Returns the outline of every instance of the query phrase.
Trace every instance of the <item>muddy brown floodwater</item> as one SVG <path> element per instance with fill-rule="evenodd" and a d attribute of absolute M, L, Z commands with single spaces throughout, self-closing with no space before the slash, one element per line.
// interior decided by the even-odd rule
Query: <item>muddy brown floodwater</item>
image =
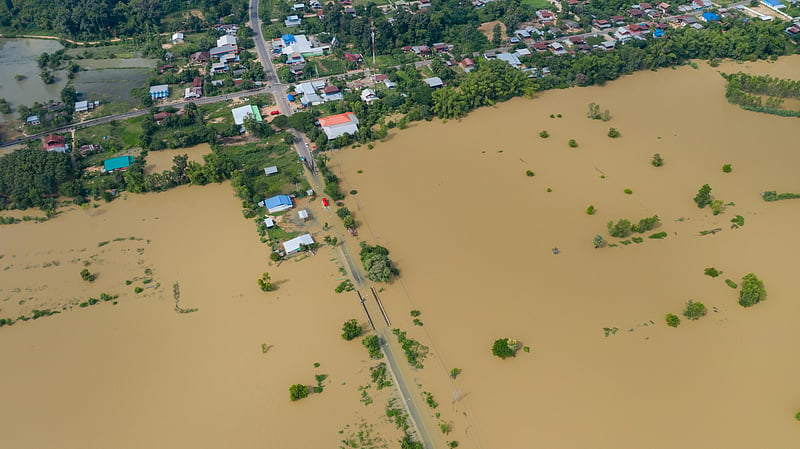
<path fill-rule="evenodd" d="M 480 110 L 459 121 L 415 124 L 372 149 L 343 150 L 332 155 L 332 168 L 343 177 L 343 190 L 359 190 L 345 200 L 360 224 L 361 239 L 387 246 L 403 275 L 380 294 L 393 324 L 432 348 L 424 369 L 412 373 L 411 393 L 430 391 L 439 403 L 437 410 L 426 409 L 437 446 L 456 439 L 462 448 L 681 448 L 792 448 L 800 430 L 793 416 L 800 408 L 797 316 L 800 308 L 792 283 L 800 242 L 795 237 L 800 201 L 762 202 L 760 191 L 798 192 L 798 120 L 746 112 L 726 103 L 719 70 L 797 76 L 800 57 L 772 62 L 639 73 L 601 87 L 555 91 Z M 111 203 L 69 210 L 48 222 L 0 226 L 0 319 L 51 309 L 62 313 L 0 328 L 0 398 L 0 448 L 279 448 L 339 447 L 341 440 L 362 435 L 386 442 L 362 447 L 397 447 L 398 433 L 383 415 L 390 392 L 368 389 L 373 405 L 363 405 L 359 387 L 369 384 L 369 362 L 360 343 L 340 339 L 342 321 L 362 317 L 355 295 L 332 292 L 342 278 L 340 250 L 324 246 L 317 255 L 271 265 L 253 223 L 242 218 L 239 201 L 227 184 L 177 188 L 160 194 L 127 194 Z M 592 236 L 605 233 L 605 222 L 624 217 L 634 220 L 658 213 L 667 239 L 594 250 Z M 743 310 L 723 279 L 738 281 L 751 270 L 766 282 L 768 301 Z M 674 329 L 663 324 L 665 313 L 680 313 L 688 298 L 705 302 L 709 315 Z M 718 217 L 696 207 L 691 199 L 704 182 L 730 206 Z M 322 222 L 339 223 L 333 210 L 302 199 L 297 206 L 310 209 L 312 219 L 302 225 L 320 240 Z M 493 339 L 512 336 L 532 349 L 504 362 L 489 353 Z M 328 374 L 324 392 L 294 403 L 288 400 L 289 384 L 315 384 L 314 374 Z M 199 158 L 208 148 L 151 153 L 148 170 L 167 170 L 175 153 Z M 585 118 L 590 101 L 612 111 L 609 123 Z M 263 294 L 255 280 L 269 270 L 278 291 Z M 197 312 L 179 315 L 174 309 L 173 285 L 178 282 L 182 307 Z M 704 277 L 702 269 L 713 266 L 725 272 L 719 278 Z M 420 309 L 423 327 L 412 326 L 409 310 Z M 120 296 L 114 301 L 87 304 L 102 293 Z M 745 226 L 731 230 L 729 220 L 737 214 L 745 218 Z M 83 267 L 98 275 L 92 284 L 80 278 Z M 649 165 L 654 152 L 666 160 L 661 169 Z M 438 422 L 453 424 L 450 435 L 439 435 Z M 454 382 L 446 374 L 455 366 L 464 371 Z M 605 136 L 612 125 L 623 134 L 618 140 Z M 345 237 L 355 261 L 356 239 Z M 699 231 L 717 228 L 722 232 L 700 237 Z M 733 164 L 732 174 L 720 171 L 725 163 Z M 619 329 L 605 338 L 603 328 Z M 585 215 L 590 204 L 598 213 Z"/>
<path fill-rule="evenodd" d="M 798 177 L 800 120 L 746 112 L 726 102 L 721 70 L 794 77 L 800 72 L 800 56 L 769 63 L 706 65 L 634 74 L 606 86 L 545 92 L 533 100 L 519 99 L 473 113 L 459 121 L 416 124 L 371 149 L 341 150 L 332 158 L 345 190 L 359 190 L 346 201 L 363 224 L 362 237 L 388 247 L 403 275 L 381 297 L 395 323 L 432 348 L 435 357 L 419 375 L 419 382 L 442 399 L 439 411 L 451 421 L 461 448 L 668 448 L 686 446 L 712 448 L 790 447 L 800 442 L 800 428 L 793 415 L 800 410 L 800 357 L 797 352 L 799 303 L 795 290 L 795 261 L 800 248 L 795 229 L 800 217 L 800 201 L 762 202 L 761 191 L 800 192 Z M 594 249 L 592 237 L 605 232 L 607 221 L 628 218 L 633 220 L 658 214 L 666 238 L 625 246 Z M 747 310 L 737 305 L 737 294 L 723 280 L 739 281 L 753 271 L 765 282 L 769 300 Z M 710 311 L 706 317 L 670 328 L 664 324 L 665 313 L 680 314 L 688 299 L 703 301 Z M 505 362 L 490 355 L 494 338 L 515 337 L 532 350 Z M 718 216 L 697 208 L 691 198 L 707 182 L 716 198 L 735 203 Z M 610 122 L 587 119 L 587 106 L 592 101 L 611 112 Z M 412 327 L 408 311 L 419 308 L 424 327 Z M 736 215 L 744 216 L 746 226 L 731 230 L 729 221 Z M 703 275 L 703 269 L 712 266 L 725 272 L 718 279 Z M 655 152 L 666 161 L 660 169 L 649 164 Z M 455 382 L 446 378 L 453 366 L 464 370 Z M 609 127 L 617 128 L 623 137 L 607 138 Z M 699 236 L 699 231 L 722 228 L 716 235 Z M 720 168 L 730 162 L 734 172 L 725 175 Z M 585 213 L 590 204 L 598 211 L 592 216 Z M 550 138 L 540 139 L 539 131 L 548 130 Z M 569 148 L 568 139 L 576 139 L 578 148 Z M 619 330 L 605 338 L 604 328 Z"/>

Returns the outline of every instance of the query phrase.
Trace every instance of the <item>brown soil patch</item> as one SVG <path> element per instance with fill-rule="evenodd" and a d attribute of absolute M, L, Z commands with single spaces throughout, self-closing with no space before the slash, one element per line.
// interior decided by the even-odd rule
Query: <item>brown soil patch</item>
<path fill-rule="evenodd" d="M 478 30 L 487 37 L 487 39 L 491 42 L 493 38 L 493 30 L 495 25 L 499 24 L 501 28 L 501 34 L 505 39 L 507 27 L 502 22 L 498 20 L 499 21 L 493 21 L 484 23 L 479 26 Z"/>

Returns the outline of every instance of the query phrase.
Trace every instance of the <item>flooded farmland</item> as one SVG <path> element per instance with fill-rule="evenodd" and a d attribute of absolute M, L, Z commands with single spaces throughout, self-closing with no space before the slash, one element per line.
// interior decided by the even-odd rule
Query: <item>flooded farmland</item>
<path fill-rule="evenodd" d="M 521 99 L 473 113 L 459 122 L 417 124 L 372 149 L 343 150 L 334 155 L 336 173 L 344 179 L 343 190 L 360 192 L 346 201 L 363 222 L 364 236 L 389 248 L 403 276 L 382 296 L 391 316 L 408 316 L 408 309 L 421 309 L 425 328 L 411 328 L 409 334 L 431 345 L 439 362 L 420 372 L 420 382 L 440 397 L 458 399 L 443 410 L 455 414 L 454 431 L 462 430 L 461 447 L 547 448 L 666 448 L 684 445 L 732 448 L 785 447 L 798 437 L 794 414 L 800 410 L 800 361 L 793 343 L 800 335 L 794 321 L 800 309 L 793 287 L 793 263 L 800 246 L 791 228 L 800 220 L 800 202 L 765 203 L 758 194 L 763 191 L 800 192 L 796 169 L 800 156 L 794 149 L 800 133 L 798 120 L 744 111 L 724 101 L 724 81 L 717 71 L 746 71 L 790 78 L 800 72 L 800 58 L 794 56 L 774 63 L 734 64 L 639 73 L 601 87 L 546 92 L 532 100 Z M 606 222 L 626 217 L 632 221 L 658 214 L 666 238 L 621 245 L 607 235 Z M 753 271 L 765 282 L 769 300 L 747 310 L 737 304 L 737 293 L 723 279 L 739 280 Z M 670 329 L 663 321 L 667 312 L 679 315 L 689 299 L 706 303 L 708 316 Z M 512 336 L 531 349 L 510 360 L 496 359 L 489 350 L 494 339 Z M 719 216 L 697 208 L 692 199 L 705 182 L 712 186 L 712 195 L 730 205 Z M 609 123 L 586 118 L 591 101 L 610 111 Z M 595 249 L 592 240 L 597 233 L 620 246 Z M 703 275 L 708 266 L 724 272 L 718 279 Z M 446 377 L 453 366 L 464 370 L 455 382 Z M 733 230 L 729 221 L 739 214 L 746 225 Z M 665 162 L 659 169 L 649 162 L 659 152 Z M 621 131 L 620 139 L 606 137 L 610 126 Z M 722 164 L 732 164 L 732 173 L 722 173 Z M 569 148 L 568 139 L 576 139 L 577 148 Z M 597 213 L 586 215 L 591 204 Z"/>
<path fill-rule="evenodd" d="M 41 80 L 37 63 L 38 56 L 45 52 L 51 53 L 63 48 L 59 41 L 39 39 L 8 39 L 0 38 L 0 98 L 5 98 L 13 108 L 21 104 L 30 105 L 35 101 L 42 102 L 59 99 L 60 91 L 66 84 L 67 79 L 63 71 L 55 72 L 56 82 L 48 85 Z M 11 115 L 0 114 L 0 121 L 6 121 L 12 119 Z M 15 75 L 21 75 L 24 79 L 16 80 Z"/>
<path fill-rule="evenodd" d="M 793 345 L 800 335 L 795 323 L 800 307 L 792 288 L 795 256 L 800 249 L 793 228 L 800 216 L 800 201 L 762 202 L 760 191 L 800 192 L 795 168 L 800 157 L 792 148 L 800 135 L 798 120 L 742 111 L 724 100 L 724 81 L 716 71 L 746 71 L 787 77 L 799 73 L 800 57 L 772 62 L 643 72 L 600 87 L 545 92 L 533 100 L 520 99 L 472 113 L 460 121 L 417 123 L 374 146 L 333 152 L 330 165 L 341 178 L 343 191 L 358 190 L 344 201 L 360 225 L 361 240 L 387 246 L 402 275 L 380 294 L 392 323 L 432 349 L 424 369 L 415 372 L 413 382 L 439 399 L 437 412 L 454 428 L 447 439 L 459 441 L 459 448 L 670 448 L 678 446 L 738 448 L 789 447 L 797 440 L 800 360 Z M 8 405 L 0 410 L 1 446 L 18 448 L 153 447 L 333 447 L 362 430 L 396 448 L 399 434 L 383 415 L 388 392 L 369 390 L 372 406 L 359 400 L 370 375 L 363 346 L 340 338 L 342 321 L 363 316 L 353 295 L 332 292 L 342 278 L 338 251 L 326 245 L 314 256 L 272 264 L 251 220 L 245 220 L 229 183 L 178 188 L 159 194 L 126 194 L 111 203 L 70 210 L 46 222 L 0 226 L 0 319 L 50 309 L 61 313 L 0 328 L 0 393 Z M 594 249 L 593 236 L 606 233 L 606 222 L 624 217 L 634 221 L 658 214 L 666 239 Z M 769 299 L 747 310 L 736 304 L 737 292 L 724 283 L 754 271 L 765 283 Z M 709 315 L 671 329 L 664 324 L 665 313 L 680 313 L 688 299 L 705 302 Z M 175 153 L 199 159 L 208 147 L 150 152 L 147 171 L 168 169 Z M 692 199 L 705 182 L 728 205 L 720 216 L 696 207 Z M 531 350 L 504 361 L 490 355 L 493 339 L 514 337 Z M 312 211 L 308 227 L 319 239 L 321 222 L 338 223 L 333 211 L 303 199 L 297 206 Z M 287 392 L 290 384 L 313 385 L 316 374 L 327 374 L 324 392 L 290 403 Z M 585 114 L 591 101 L 610 111 L 611 121 L 589 120 Z M 279 289 L 261 293 L 255 280 L 266 270 Z M 424 326 L 411 325 L 411 309 L 420 310 Z M 184 314 L 175 311 L 176 283 L 181 308 L 198 310 Z M 724 272 L 715 279 L 702 274 L 708 266 Z M 93 283 L 80 279 L 84 268 L 97 275 Z M 664 157 L 662 168 L 650 165 L 654 152 Z M 745 226 L 732 229 L 730 219 L 742 215 Z M 606 137 L 610 126 L 622 132 L 618 139 Z M 119 297 L 88 304 L 103 293 Z M 463 371 L 454 381 L 447 374 L 455 367 Z M 346 241 L 355 256 L 355 238 Z"/>

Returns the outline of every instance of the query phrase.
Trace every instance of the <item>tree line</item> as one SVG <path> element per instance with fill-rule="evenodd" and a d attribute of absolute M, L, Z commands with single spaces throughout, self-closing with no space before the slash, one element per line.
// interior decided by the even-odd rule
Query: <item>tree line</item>
<path fill-rule="evenodd" d="M 784 116 L 800 116 L 800 111 L 789 110 L 781 108 L 785 98 L 800 98 L 800 81 L 788 79 L 773 78 L 767 75 L 763 76 L 750 75 L 741 72 L 733 74 L 722 74 L 727 81 L 726 90 L 726 98 L 731 104 L 735 104 L 746 110 Z"/>

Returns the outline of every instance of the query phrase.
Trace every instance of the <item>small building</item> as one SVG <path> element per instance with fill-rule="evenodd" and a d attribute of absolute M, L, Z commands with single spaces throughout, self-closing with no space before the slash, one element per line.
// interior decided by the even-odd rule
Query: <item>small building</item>
<path fill-rule="evenodd" d="M 286 255 L 294 254 L 301 250 L 301 246 L 306 245 L 314 245 L 314 240 L 310 234 L 305 234 L 285 242 L 283 244 Z"/>
<path fill-rule="evenodd" d="M 26 125 L 34 126 L 40 124 L 40 119 L 38 115 L 31 115 L 26 118 Z"/>
<path fill-rule="evenodd" d="M 300 17 L 296 15 L 291 15 L 293 16 L 289 16 L 285 19 L 284 23 L 286 27 L 296 27 L 301 25 L 301 19 Z"/>
<path fill-rule="evenodd" d="M 367 88 L 360 93 L 361 100 L 369 104 L 378 99 L 374 90 Z"/>
<path fill-rule="evenodd" d="M 155 100 L 169 97 L 169 86 L 165 84 L 166 85 L 158 85 L 150 87 L 149 92 L 151 99 Z"/>
<path fill-rule="evenodd" d="M 257 122 L 262 122 L 263 119 L 257 106 L 253 105 L 245 105 L 231 110 L 236 125 L 243 125 L 246 117 L 250 116 L 254 118 Z"/>
<path fill-rule="evenodd" d="M 294 3 L 292 7 L 293 11 L 297 12 L 302 11 L 305 9 L 305 4 L 303 3 Z"/>
<path fill-rule="evenodd" d="M 264 219 L 264 223 L 266 227 L 267 228 L 271 228 L 275 226 L 275 224 L 272 218 L 270 217 L 268 217 Z"/>
<path fill-rule="evenodd" d="M 333 85 L 329 85 L 324 87 L 322 91 L 324 100 L 327 101 L 333 101 L 342 100 L 344 97 L 337 86 Z"/>
<path fill-rule="evenodd" d="M 361 54 L 351 53 L 344 53 L 343 57 L 344 57 L 345 61 L 350 62 L 357 64 L 361 63 L 363 60 L 363 58 Z"/>
<path fill-rule="evenodd" d="M 171 40 L 173 45 L 183 43 L 185 38 L 184 33 L 180 32 L 177 32 L 172 35 Z"/>
<path fill-rule="evenodd" d="M 232 47 L 237 48 L 237 41 L 235 36 L 230 35 L 226 34 L 217 39 L 216 43 L 218 48 L 219 47 L 230 46 Z"/>
<path fill-rule="evenodd" d="M 58 152 L 63 153 L 68 151 L 68 146 L 63 136 L 53 134 L 45 137 L 43 141 L 43 146 L 46 151 Z"/>
<path fill-rule="evenodd" d="M 79 153 L 83 156 L 85 156 L 92 153 L 99 152 L 101 149 L 100 145 L 90 144 L 86 144 L 88 145 L 82 145 L 79 149 Z"/>
<path fill-rule="evenodd" d="M 228 65 L 223 62 L 219 62 L 217 63 L 213 63 L 211 67 L 210 72 L 212 74 L 223 73 L 228 71 L 229 69 Z"/>
<path fill-rule="evenodd" d="M 358 120 L 354 113 L 350 112 L 319 118 L 319 123 L 329 140 L 346 134 L 353 135 L 358 131 Z"/>
<path fill-rule="evenodd" d="M 209 55 L 212 57 L 220 58 L 224 55 L 230 53 L 236 53 L 238 48 L 234 45 L 228 45 L 218 46 L 213 48 L 209 50 Z"/>
<path fill-rule="evenodd" d="M 274 213 L 284 211 L 292 208 L 293 204 L 292 199 L 287 195 L 277 195 L 263 201 L 269 213 Z"/>
<path fill-rule="evenodd" d="M 278 170 L 277 166 L 272 166 L 268 167 L 265 167 L 264 169 L 266 176 L 268 176 L 279 173 L 278 172 Z"/>
<path fill-rule="evenodd" d="M 135 160 L 133 156 L 120 156 L 114 158 L 108 159 L 104 161 L 104 167 L 103 171 L 107 173 L 118 171 L 125 171 L 132 165 Z"/>
<path fill-rule="evenodd" d="M 387 89 L 393 89 L 397 87 L 397 84 L 394 82 L 388 79 L 387 78 L 384 82 L 384 86 L 385 85 Z"/>
<path fill-rule="evenodd" d="M 701 20 L 708 22 L 719 21 L 719 17 L 717 14 L 710 12 L 703 12 L 701 16 Z"/>
<path fill-rule="evenodd" d="M 510 53 L 497 53 L 497 59 L 505 62 L 515 68 L 519 68 L 522 64 L 518 57 L 514 54 Z"/>
<path fill-rule="evenodd" d="M 210 57 L 210 53 L 206 51 L 196 52 L 191 54 L 189 58 L 189 64 L 205 64 Z"/>
<path fill-rule="evenodd" d="M 475 65 L 474 61 L 470 58 L 464 58 L 461 62 L 460 64 L 464 71 L 464 72 L 468 73 L 475 69 Z"/>
<path fill-rule="evenodd" d="M 75 102 L 75 112 L 78 113 L 88 112 L 91 109 L 93 109 L 93 103 L 83 100 L 85 101 L 81 101 Z"/>
<path fill-rule="evenodd" d="M 433 77 L 432 78 L 428 78 L 423 80 L 429 87 L 434 88 L 439 88 L 444 87 L 444 84 L 440 77 Z"/>
<path fill-rule="evenodd" d="M 187 87 L 189 88 L 185 88 L 185 92 L 184 97 L 186 100 L 193 99 L 197 99 L 202 97 L 202 87 Z"/>
<path fill-rule="evenodd" d="M 304 221 L 308 219 L 309 217 L 308 211 L 304 209 L 298 211 L 298 217 L 299 219 Z"/>

